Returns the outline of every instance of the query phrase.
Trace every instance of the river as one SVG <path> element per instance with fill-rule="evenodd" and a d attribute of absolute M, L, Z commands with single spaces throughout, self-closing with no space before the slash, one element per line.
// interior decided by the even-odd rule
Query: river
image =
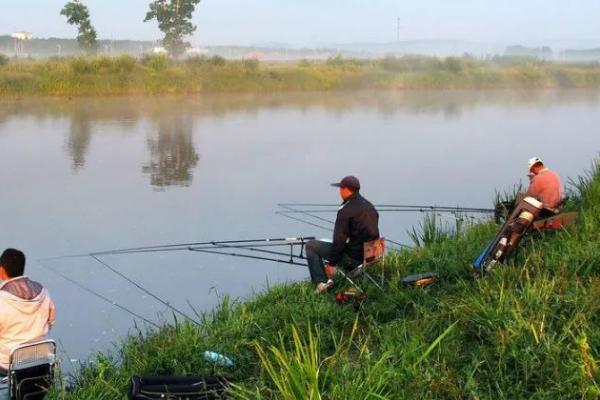
<path fill-rule="evenodd" d="M 27 274 L 48 286 L 58 307 L 58 323 L 51 335 L 59 341 L 63 360 L 84 360 L 94 351 L 112 348 L 119 338 L 145 324 L 42 267 L 36 260 L 54 256 L 141 245 L 216 240 L 311 235 L 327 237 L 329 233 L 275 214 L 277 202 L 339 202 L 337 191 L 328 184 L 350 173 L 361 178 L 363 195 L 375 203 L 428 204 L 491 207 L 496 191 L 510 190 L 519 181 L 526 183 L 526 161 L 537 154 L 567 179 L 583 172 L 600 150 L 600 93 L 596 90 L 551 91 L 359 92 L 253 95 L 245 94 L 211 95 L 185 97 L 34 99 L 0 100 L 0 183 L 2 190 L 0 213 L 0 247 L 19 247 L 28 255 Z M 185 312 L 211 310 L 225 293 L 240 300 L 275 283 L 308 278 L 305 269 L 280 264 L 205 254 L 179 253 L 108 256 L 102 259 Z M 53 268 L 152 321 L 173 320 L 167 308 L 88 257 L 47 261 Z M 386 237 L 408 243 L 406 230 L 423 219 L 421 214 L 389 213 L 381 214 L 381 231 Z"/>

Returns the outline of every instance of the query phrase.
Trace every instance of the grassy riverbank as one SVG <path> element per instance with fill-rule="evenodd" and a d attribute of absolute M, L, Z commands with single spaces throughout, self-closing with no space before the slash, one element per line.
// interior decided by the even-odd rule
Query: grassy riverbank
<path fill-rule="evenodd" d="M 570 207 L 580 208 L 582 212 L 578 225 L 570 230 L 546 234 L 535 239 L 527 238 L 514 260 L 483 279 L 473 280 L 470 275 L 471 263 L 497 228 L 492 222 L 465 227 L 452 232 L 427 223 L 423 234 L 424 246 L 391 255 L 386 259 L 387 283 L 385 293 L 368 286 L 368 300 L 357 313 L 350 307 L 337 305 L 332 295 L 315 296 L 307 283 L 299 283 L 274 287 L 246 302 L 233 304 L 226 299 L 218 309 L 202 317 L 201 327 L 185 322 L 125 339 L 115 356 L 119 363 L 104 355 L 97 356 L 93 367 L 84 368 L 73 391 L 53 394 L 56 399 L 125 399 L 130 376 L 136 374 L 199 374 L 221 372 L 234 377 L 239 384 L 234 399 L 448 399 L 529 398 L 533 399 L 596 398 L 600 397 L 600 301 L 600 245 L 600 165 L 595 165 L 592 171 L 574 183 Z M 430 289 L 404 288 L 399 281 L 405 274 L 435 270 L 442 280 Z M 203 360 L 202 353 L 208 349 L 223 353 L 234 359 L 236 366 L 233 370 L 216 368 Z"/>
<path fill-rule="evenodd" d="M 77 58 L 42 61 L 0 61 L 0 96 L 73 96 L 193 93 L 222 92 L 311 91 L 365 89 L 485 89 L 516 88 L 600 87 L 600 64 L 556 64 L 526 60 L 483 62 L 466 57 L 441 59 L 425 57 L 386 58 L 377 60 L 358 60 L 335 58 L 322 62 L 302 62 L 294 64 L 265 64 L 255 60 L 229 61 L 219 57 L 191 59 L 177 63 L 161 56 L 151 56 L 138 60 L 130 56 Z"/>

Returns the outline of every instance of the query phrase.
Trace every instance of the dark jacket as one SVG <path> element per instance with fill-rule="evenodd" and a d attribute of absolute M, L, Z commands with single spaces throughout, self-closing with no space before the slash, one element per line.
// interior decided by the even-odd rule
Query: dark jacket
<path fill-rule="evenodd" d="M 338 211 L 334 229 L 332 255 L 330 262 L 335 265 L 341 260 L 344 253 L 355 260 L 362 262 L 363 256 L 363 243 L 379 238 L 378 220 L 379 216 L 374 206 L 360 194 L 356 193 L 342 204 Z"/>

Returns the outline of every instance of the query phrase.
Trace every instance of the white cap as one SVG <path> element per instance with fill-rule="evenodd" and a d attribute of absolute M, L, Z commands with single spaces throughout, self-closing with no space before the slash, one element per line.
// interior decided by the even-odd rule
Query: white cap
<path fill-rule="evenodd" d="M 543 160 L 539 157 L 534 157 L 530 159 L 529 160 L 528 165 L 529 167 L 529 171 L 535 165 L 539 163 L 543 163 Z"/>

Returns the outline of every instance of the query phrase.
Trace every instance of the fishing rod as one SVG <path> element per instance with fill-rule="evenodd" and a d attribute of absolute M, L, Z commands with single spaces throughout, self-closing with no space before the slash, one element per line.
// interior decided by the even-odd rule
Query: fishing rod
<path fill-rule="evenodd" d="M 71 278 L 52 267 L 38 260 L 38 264 L 44 268 L 52 272 L 58 276 L 73 284 L 81 289 L 106 302 L 137 318 L 158 329 L 160 329 L 160 325 L 146 318 L 124 306 L 106 297 L 90 288 Z"/>
<path fill-rule="evenodd" d="M 283 211 L 276 211 L 275 213 L 278 215 L 300 222 L 325 230 L 329 232 L 331 232 L 334 230 L 330 227 L 328 227 L 318 224 L 299 218 L 298 218 L 288 214 L 290 213 Z"/>
<path fill-rule="evenodd" d="M 378 212 L 386 211 L 399 212 L 435 212 L 438 217 L 445 218 L 451 218 L 461 222 L 467 219 L 475 220 L 476 218 L 468 215 L 458 216 L 459 213 L 465 214 L 472 213 L 484 213 L 485 209 L 450 207 L 451 208 L 429 206 L 429 208 L 386 209 L 378 208 Z M 330 204 L 302 203 L 281 203 L 277 205 L 285 211 L 276 211 L 277 214 L 322 228 L 322 226 L 313 224 L 307 221 L 292 216 L 291 214 L 303 214 L 322 221 L 330 223 L 335 223 L 332 221 L 314 214 L 323 213 L 329 213 L 336 212 L 337 209 L 328 209 L 305 210 L 293 208 L 295 206 L 289 204 L 307 205 L 314 207 L 339 207 L 338 205 Z M 391 240 L 387 239 L 390 242 L 405 247 L 411 247 Z M 389 205 L 381 205 L 379 207 L 392 207 Z M 409 207 L 421 207 L 419 206 L 406 206 Z M 452 214 L 450 215 L 443 215 L 445 214 Z"/>
<path fill-rule="evenodd" d="M 277 238 L 255 239 L 240 240 L 212 241 L 199 242 L 176 244 L 148 246 L 128 248 L 91 253 L 89 254 L 96 255 L 123 254 L 138 253 L 143 253 L 149 251 L 166 250 L 164 251 L 179 250 L 188 250 L 191 248 L 199 246 L 233 246 L 241 247 L 245 245 L 248 247 L 259 247 L 263 244 L 270 244 L 278 246 L 282 246 L 292 244 L 301 244 L 316 238 L 313 237 L 299 237 L 297 238 Z"/>
<path fill-rule="evenodd" d="M 473 221 L 477 220 L 477 217 L 466 215 L 461 216 L 459 217 L 454 213 L 441 212 L 437 212 L 433 215 L 443 218 L 451 219 L 459 222 L 463 222 L 469 219 Z"/>
<path fill-rule="evenodd" d="M 307 211 L 293 209 L 291 206 L 287 206 L 283 204 L 278 204 L 279 208 L 283 208 L 287 211 L 276 211 L 276 214 L 301 222 L 324 229 L 330 231 L 330 232 L 334 230 L 330 227 L 324 227 L 320 225 L 289 215 L 291 213 L 299 213 L 333 225 L 335 224 L 335 221 L 318 216 L 311 213 Z M 411 246 L 386 238 L 385 240 L 390 243 L 394 244 L 402 248 L 411 248 Z"/>
<path fill-rule="evenodd" d="M 452 209 L 440 208 L 435 207 L 433 208 L 377 208 L 375 209 L 379 212 L 420 212 L 424 213 L 429 212 L 440 212 L 456 214 L 462 213 L 465 214 L 488 214 L 488 212 L 484 211 L 465 209 L 458 209 L 450 208 Z M 306 212 L 314 214 L 327 214 L 334 213 L 338 211 L 337 209 L 286 209 L 288 213 L 293 214 L 299 213 L 301 214 Z"/>
<path fill-rule="evenodd" d="M 114 255 L 168 251 L 187 251 L 247 258 L 303 266 L 308 264 L 296 261 L 306 259 L 303 254 L 305 244 L 315 237 L 299 237 L 295 238 L 276 238 L 195 242 L 191 243 L 136 247 L 74 255 L 44 259 L 39 262 L 74 257 L 90 257 L 116 275 L 158 301 L 173 311 L 196 324 L 199 324 L 193 318 L 163 299 L 100 258 L 101 255 Z M 289 252 L 277 251 L 272 248 L 289 246 Z M 270 257 L 245 254 L 244 253 L 256 252 L 276 257 Z M 296 246 L 300 246 L 299 252 L 295 255 L 294 251 Z M 234 249 L 238 252 L 227 251 Z"/>
<path fill-rule="evenodd" d="M 378 211 L 395 211 L 416 212 L 414 211 L 423 212 L 434 213 L 438 216 L 442 218 L 449 218 L 454 219 L 458 221 L 465 221 L 465 219 L 477 219 L 476 217 L 468 215 L 456 216 L 462 213 L 452 210 L 445 210 L 435 208 L 437 209 L 401 209 L 383 210 L 379 209 Z M 333 210 L 298 210 L 287 207 L 281 207 L 286 209 L 283 211 L 276 211 L 276 214 L 284 215 L 289 216 L 289 214 L 303 214 L 327 222 L 334 223 L 333 221 L 325 219 L 313 214 L 314 213 L 330 213 L 335 211 Z"/>
<path fill-rule="evenodd" d="M 491 208 L 471 207 L 452 206 L 430 205 L 418 205 L 410 204 L 412 205 L 402 204 L 374 204 L 374 207 L 379 208 L 408 208 L 425 209 L 429 208 L 440 209 L 454 209 L 461 210 L 465 209 L 482 211 L 487 212 L 495 211 Z M 343 204 L 337 203 L 278 203 L 279 206 L 286 207 L 336 207 L 338 208 Z"/>
<path fill-rule="evenodd" d="M 198 249 L 190 248 L 190 251 L 211 254 L 245 258 L 265 261 L 269 261 L 287 264 L 301 266 L 305 267 L 308 265 L 305 263 L 300 263 L 292 260 L 294 259 L 286 260 L 259 256 L 257 256 L 232 252 L 227 252 L 215 250 L 203 249 Z M 295 259 L 298 256 L 294 256 Z M 306 259 L 303 256 L 302 259 Z"/>
<path fill-rule="evenodd" d="M 192 318 L 187 314 L 177 308 L 173 306 L 168 302 L 164 300 L 160 297 L 147 289 L 140 284 L 135 281 L 113 267 L 106 262 L 94 255 L 90 255 L 90 257 L 109 270 L 115 274 L 131 284 L 149 296 L 153 298 L 164 305 L 171 310 L 176 313 L 198 326 L 201 326 L 196 320 Z"/>
<path fill-rule="evenodd" d="M 278 246 L 288 245 L 292 243 L 299 244 L 315 239 L 315 237 L 292 237 L 290 238 L 274 238 L 252 239 L 240 240 L 212 241 L 196 242 L 172 244 L 165 244 L 115 249 L 93 252 L 59 256 L 42 259 L 41 261 L 51 261 L 69 258 L 80 258 L 93 256 L 116 255 L 123 254 L 142 253 L 176 251 L 189 250 L 190 247 L 201 246 L 236 245 L 250 247 L 261 247 L 267 244 L 269 245 Z"/>
<path fill-rule="evenodd" d="M 385 212 L 398 210 L 407 211 L 411 210 L 426 211 L 449 211 L 475 213 L 493 213 L 495 209 L 470 207 L 448 206 L 422 205 L 405 205 L 383 204 L 375 204 L 374 207 L 379 211 Z M 278 206 L 284 208 L 293 208 L 298 211 L 304 211 L 322 213 L 335 211 L 333 210 L 324 210 L 321 208 L 335 208 L 336 210 L 341 206 L 340 204 L 318 203 L 279 203 Z M 318 207 L 318 210 L 297 210 L 298 207 Z"/>
<path fill-rule="evenodd" d="M 283 209 L 287 211 L 285 212 L 292 213 L 299 213 L 317 219 L 317 220 L 331 224 L 335 224 L 335 221 L 315 215 L 314 216 L 310 210 L 299 210 L 295 209 L 290 206 L 287 206 L 279 204 L 278 206 Z"/>
<path fill-rule="evenodd" d="M 90 257 L 98 263 L 143 292 L 161 303 L 174 312 L 200 327 L 198 322 L 182 311 L 160 297 L 100 258 L 100 255 L 113 255 L 162 251 L 169 251 L 184 250 L 205 253 L 247 258 L 296 265 L 305 267 L 308 265 L 294 260 L 299 259 L 306 259 L 303 255 L 304 247 L 307 241 L 315 237 L 302 237 L 300 238 L 275 238 L 252 240 L 237 240 L 196 242 L 189 244 L 175 244 L 129 248 L 51 258 L 37 261 L 40 265 L 91 294 L 158 328 L 158 325 L 127 308 L 115 302 L 44 263 L 44 261 L 54 260 L 62 258 L 83 257 Z M 225 251 L 235 248 L 239 251 L 258 252 L 281 257 L 289 257 L 289 259 L 273 258 Z M 290 253 L 266 249 L 278 246 L 290 246 Z M 294 248 L 297 244 L 301 246 L 298 254 L 294 254 Z"/>
<path fill-rule="evenodd" d="M 278 262 L 296 265 L 307 266 L 307 263 L 299 263 L 293 260 L 296 259 L 300 259 L 304 260 L 307 258 L 303 255 L 306 237 L 301 241 L 292 241 L 288 243 L 278 244 L 269 243 L 267 244 L 260 244 L 255 246 L 247 245 L 229 245 L 221 243 L 217 243 L 212 247 L 202 246 L 204 247 L 189 247 L 190 251 L 202 252 L 212 254 L 219 254 L 237 257 L 241 257 L 262 260 Z M 258 256 L 254 256 L 232 252 L 225 252 L 224 249 L 235 249 L 243 251 L 258 252 L 272 255 L 289 257 L 288 261 L 274 258 L 270 258 Z M 265 249 L 264 247 L 280 247 L 284 245 L 290 247 L 290 253 Z M 301 245 L 298 254 L 294 254 L 294 246 Z"/>

